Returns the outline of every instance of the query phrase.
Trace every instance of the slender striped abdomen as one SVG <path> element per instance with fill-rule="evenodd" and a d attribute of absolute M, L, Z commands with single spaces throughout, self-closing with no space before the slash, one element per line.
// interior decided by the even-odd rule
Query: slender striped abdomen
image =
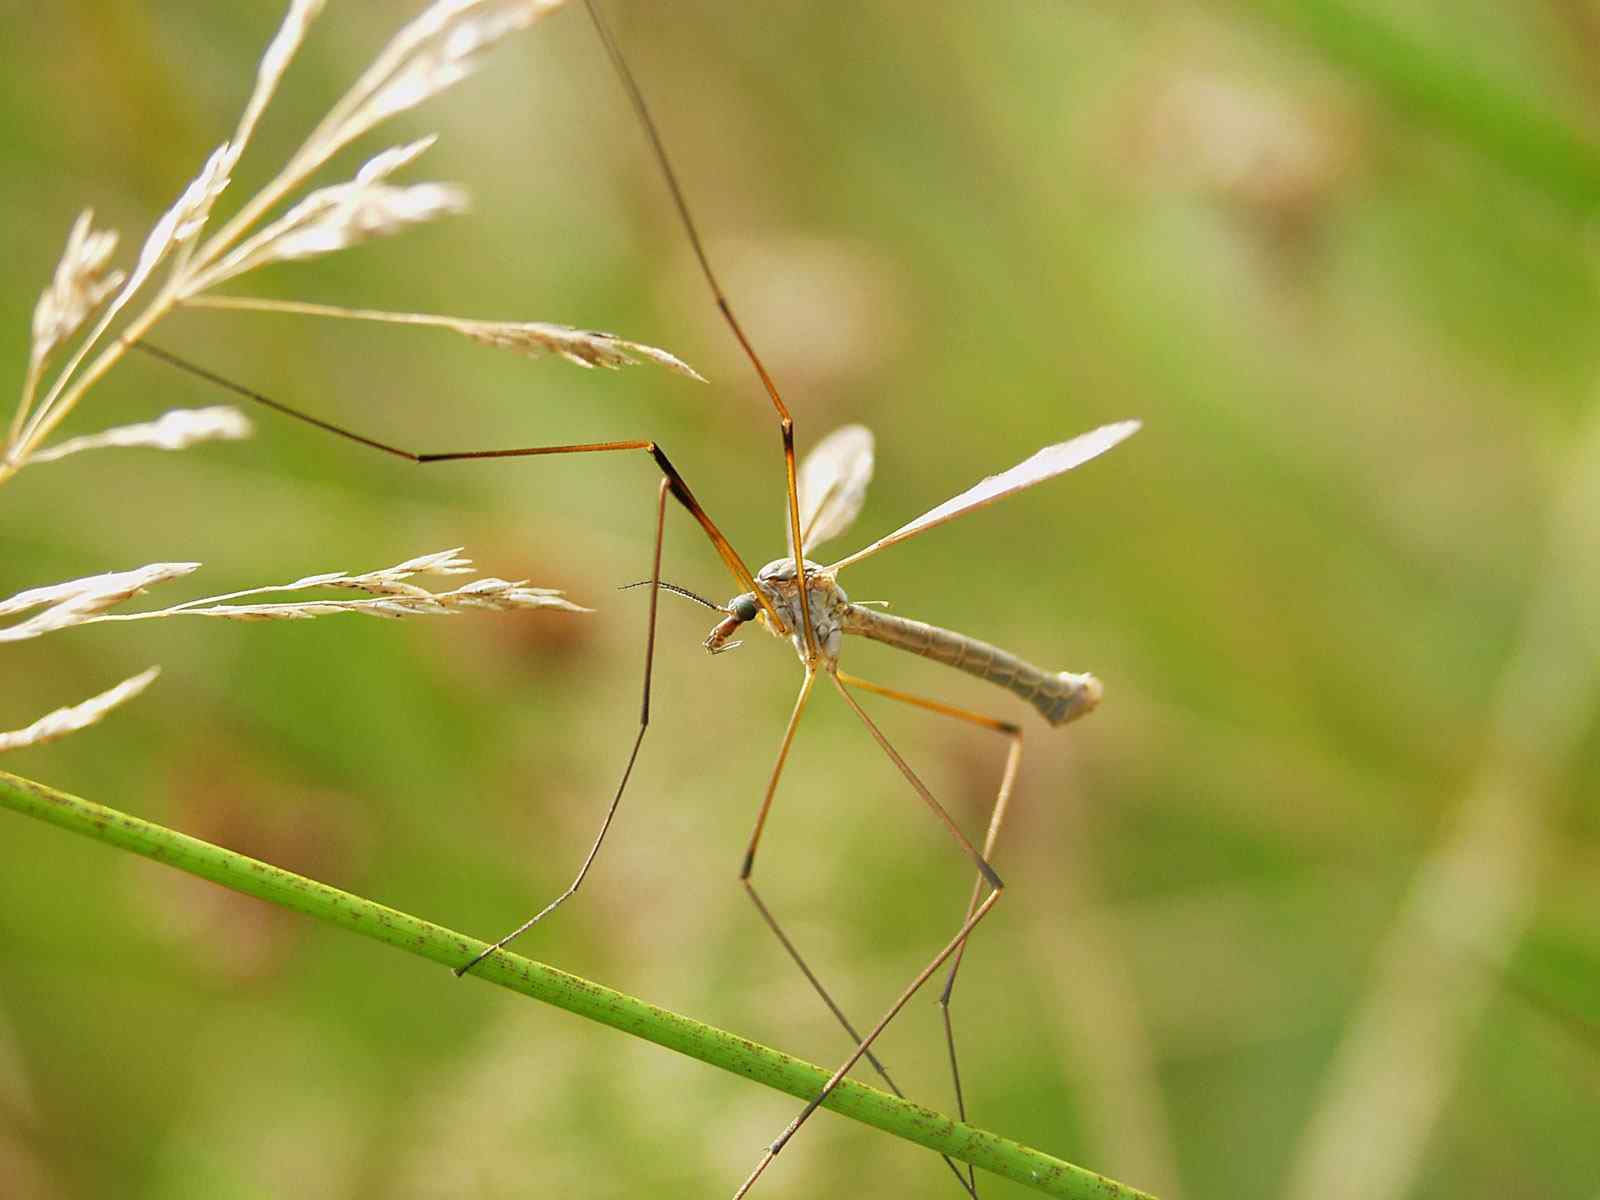
<path fill-rule="evenodd" d="M 847 603 L 839 611 L 843 631 L 894 646 L 961 670 L 1001 686 L 1028 702 L 1052 725 L 1061 725 L 1092 710 L 1100 701 L 1102 684 L 1092 675 L 1064 672 L 1047 672 L 989 643 L 932 625 Z"/>

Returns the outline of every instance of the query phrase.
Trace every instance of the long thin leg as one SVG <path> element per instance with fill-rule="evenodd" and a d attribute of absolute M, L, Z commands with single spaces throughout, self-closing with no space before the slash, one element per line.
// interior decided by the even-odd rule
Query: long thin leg
<path fill-rule="evenodd" d="M 942 715 L 953 717 L 1001 734 L 1009 740 L 1009 747 L 982 851 L 984 861 L 991 861 L 1019 768 L 1023 742 L 1022 728 L 1013 723 L 876 683 L 839 671 L 837 676 L 845 684 Z M 964 943 L 953 957 L 939 1001 L 959 1119 L 965 1120 L 967 1116 L 955 1042 L 950 1003 L 957 973 L 965 951 Z M 985 881 L 981 873 L 977 878 L 963 919 L 970 919 L 981 900 Z M 976 1174 L 969 1163 L 967 1173 L 968 1190 L 976 1196 Z"/>
<path fill-rule="evenodd" d="M 734 1196 L 734 1200 L 742 1200 L 767 1167 L 803 1124 L 863 1056 L 867 1055 L 876 1039 L 927 980 L 948 960 L 959 951 L 972 931 L 1003 894 L 1004 883 L 955 824 L 948 814 L 856 700 L 833 665 L 827 667 L 835 687 L 862 720 L 875 740 L 890 758 L 930 809 L 978 866 L 983 880 L 993 889 L 966 918 L 954 936 L 917 975 L 808 1104 L 768 1148 Z M 924 702 L 925 708 L 938 702 Z"/>
<path fill-rule="evenodd" d="M 756 854 L 797 729 L 816 677 L 816 670 L 808 667 L 777 754 L 740 870 L 739 880 L 764 921 L 853 1041 L 860 1042 L 860 1035 L 777 921 L 754 887 L 753 874 Z M 899 1090 L 877 1059 L 869 1054 L 869 1060 L 891 1089 L 900 1095 Z"/>
<path fill-rule="evenodd" d="M 873 738 L 894 763 L 913 788 L 976 865 L 984 881 L 997 891 L 1004 887 L 1000 878 L 904 759 L 883 734 L 847 688 L 836 669 L 830 669 L 830 675 L 838 691 L 867 727 Z"/>
<path fill-rule="evenodd" d="M 804 957 L 756 890 L 752 879 L 756 854 L 781 776 L 816 676 L 816 669 L 808 667 L 774 763 L 740 871 L 740 881 L 762 919 L 854 1044 L 860 1044 L 862 1036 Z M 904 1099 L 905 1094 L 876 1055 L 868 1049 L 864 1056 L 892 1093 Z M 947 1156 L 942 1156 L 960 1184 L 976 1200 L 977 1194 L 969 1173 L 964 1177 L 961 1167 Z"/>
<path fill-rule="evenodd" d="M 986 897 L 972 916 L 965 921 L 952 939 L 911 982 L 845 1061 L 825 1083 L 819 1092 L 768 1148 L 757 1165 L 735 1194 L 733 1200 L 742 1200 L 765 1169 L 804 1123 L 870 1048 L 874 1041 L 921 987 L 962 944 L 1003 893 L 1003 888 L 996 888 Z"/>
<path fill-rule="evenodd" d="M 1019 767 L 1022 748 L 1022 734 L 1019 727 L 1000 722 L 991 727 L 1008 734 L 1011 742 L 985 840 L 983 852 L 985 861 L 991 860 Z M 938 1000 L 947 1044 L 947 1049 L 959 1119 L 965 1121 L 967 1117 L 951 1012 L 951 999 L 958 971 L 965 954 L 966 944 L 964 940 L 952 959 L 945 983 Z M 975 880 L 967 908 L 968 919 L 975 913 L 982 897 L 985 881 L 981 873 Z M 975 1169 L 968 1164 L 968 1175 L 975 1189 Z"/>
<path fill-rule="evenodd" d="M 773 380 L 738 321 L 712 269 L 681 186 L 666 151 L 665 144 L 642 93 L 596 0 L 585 0 L 592 21 L 645 132 L 698 263 L 722 315 L 755 370 L 779 417 L 785 463 L 790 537 L 795 556 L 806 659 L 811 666 L 817 664 L 818 650 L 811 622 L 799 517 L 793 419 Z"/>
<path fill-rule="evenodd" d="M 784 767 L 816 676 L 815 668 L 807 666 L 798 696 L 779 748 L 740 870 L 740 881 L 747 882 L 753 871 L 754 860 Z"/>
<path fill-rule="evenodd" d="M 639 725 L 620 780 L 594 841 L 577 874 L 568 888 L 533 916 L 481 952 L 463 966 L 453 969 L 459 978 L 485 958 L 504 947 L 530 929 L 576 893 L 586 878 L 617 812 L 649 724 L 653 658 L 656 636 L 660 573 L 667 497 L 671 482 L 664 477 L 659 486 L 645 655 Z"/>
<path fill-rule="evenodd" d="M 535 925 L 577 891 L 591 867 L 616 814 L 648 728 L 661 559 L 667 494 L 671 494 L 697 521 L 733 575 L 766 608 L 777 629 L 787 628 L 762 591 L 757 587 L 746 565 L 703 509 L 664 452 L 654 441 L 640 440 L 452 452 L 418 452 L 376 439 L 314 416 L 233 381 L 147 342 L 128 344 L 160 360 L 279 413 L 358 444 L 419 464 L 452 461 L 637 450 L 648 452 L 662 473 L 658 495 L 640 722 L 619 783 L 594 842 L 569 888 L 534 916 L 455 971 L 458 977 Z"/>
<path fill-rule="evenodd" d="M 649 454 L 668 481 L 673 497 L 695 518 L 735 579 L 755 596 L 779 631 L 787 633 L 787 625 L 759 588 L 747 566 L 695 498 L 687 484 L 656 441 L 641 439 L 605 442 L 446 452 L 418 452 L 364 435 L 312 415 L 227 378 L 150 343 L 141 341 L 127 344 L 159 360 L 269 409 L 350 441 L 417 464 L 470 460 L 640 450 Z"/>

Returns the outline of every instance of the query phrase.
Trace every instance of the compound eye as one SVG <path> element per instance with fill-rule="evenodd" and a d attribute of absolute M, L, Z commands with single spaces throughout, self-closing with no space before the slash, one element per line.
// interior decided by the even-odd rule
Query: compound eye
<path fill-rule="evenodd" d="M 749 622 L 755 620 L 759 612 L 759 605 L 751 594 L 746 594 L 733 601 L 730 606 L 731 613 L 741 622 Z"/>

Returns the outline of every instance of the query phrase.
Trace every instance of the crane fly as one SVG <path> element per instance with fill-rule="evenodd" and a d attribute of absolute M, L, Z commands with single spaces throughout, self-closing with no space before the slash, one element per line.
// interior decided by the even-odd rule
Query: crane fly
<path fill-rule="evenodd" d="M 618 811 L 648 729 L 659 595 L 664 590 L 690 596 L 721 614 L 703 644 L 714 655 L 734 648 L 739 630 L 752 623 L 793 644 L 803 669 L 802 682 L 766 784 L 738 876 L 757 911 L 853 1042 L 852 1053 L 766 1150 L 734 1195 L 739 1200 L 843 1077 L 864 1058 L 896 1095 L 905 1095 L 872 1050 L 875 1040 L 928 979 L 949 963 L 940 1001 L 958 1112 L 966 1117 L 948 1005 L 967 938 L 1000 899 L 1004 885 L 990 862 L 1019 766 L 1023 731 L 1014 723 L 850 675 L 838 665 L 844 635 L 871 639 L 953 667 L 1005 688 L 1032 706 L 1051 725 L 1062 725 L 1090 712 L 1101 699 L 1101 685 L 1093 675 L 1046 671 L 979 639 L 851 602 L 837 581 L 842 570 L 898 543 L 1072 469 L 1106 452 L 1140 428 L 1136 420 L 1110 424 L 1040 450 L 1015 466 L 987 478 L 844 558 L 824 565 L 810 559 L 812 550 L 849 530 L 861 510 L 875 460 L 872 434 L 861 425 L 844 426 L 823 439 L 797 468 L 793 416 L 720 286 L 650 110 L 595 0 L 585 0 L 590 16 L 640 123 L 714 303 L 763 386 L 778 422 L 783 454 L 787 554 L 752 572 L 706 511 L 660 445 L 649 439 L 433 452 L 411 450 L 322 420 L 141 341 L 137 348 L 262 405 L 353 442 L 418 464 L 570 454 L 645 453 L 659 471 L 650 577 L 637 586 L 650 587 L 639 722 L 600 827 L 570 886 L 533 916 L 454 971 L 459 977 L 522 935 L 575 894 L 586 878 Z M 827 679 L 913 790 L 974 865 L 978 875 L 958 929 L 864 1034 L 850 1021 L 756 890 L 753 881 L 756 854 L 798 726 L 819 675 Z M 982 848 L 973 844 L 856 699 L 859 690 L 997 732 L 1010 742 Z M 662 548 L 668 497 L 688 512 L 718 553 L 742 593 L 720 606 L 661 579 Z M 977 1197 L 976 1177 L 946 1158 L 963 1190 Z"/>
<path fill-rule="evenodd" d="M 743 1196 L 769 1163 L 838 1082 L 865 1056 L 897 1095 L 901 1091 L 871 1051 L 872 1043 L 932 974 L 951 961 L 940 1003 L 960 1115 L 965 1118 L 949 1003 L 965 941 L 1000 896 L 1004 886 L 990 864 L 1020 760 L 1021 731 L 1015 724 L 869 681 L 843 671 L 838 664 L 844 634 L 865 637 L 956 668 L 1012 691 L 1055 727 L 1093 711 L 1102 697 L 1101 683 L 1091 674 L 1044 670 L 977 638 L 851 602 L 837 581 L 841 570 L 886 548 L 1074 468 L 1106 452 L 1139 429 L 1137 420 L 1102 426 L 1066 442 L 1045 447 L 1012 468 L 985 479 L 848 556 L 823 566 L 808 557 L 816 547 L 846 532 L 859 514 L 875 463 L 871 431 L 860 425 L 843 426 L 824 438 L 804 461 L 790 502 L 791 526 L 802 530 L 798 554 L 791 536 L 789 556 L 766 563 L 755 575 L 756 587 L 719 606 L 724 615 L 705 638 L 704 648 L 714 655 L 733 648 L 740 627 L 753 622 L 794 644 L 804 676 L 766 788 L 739 876 L 759 913 L 857 1045 L 855 1050 L 766 1152 L 735 1196 Z M 959 931 L 914 979 L 866 1035 L 859 1035 L 753 888 L 754 859 L 797 727 L 819 672 L 824 673 L 924 803 L 976 865 L 979 873 Z M 976 848 L 852 695 L 855 688 L 990 729 L 1007 736 L 1011 743 L 982 850 Z M 976 1180 L 947 1160 L 965 1189 L 976 1196 Z"/>

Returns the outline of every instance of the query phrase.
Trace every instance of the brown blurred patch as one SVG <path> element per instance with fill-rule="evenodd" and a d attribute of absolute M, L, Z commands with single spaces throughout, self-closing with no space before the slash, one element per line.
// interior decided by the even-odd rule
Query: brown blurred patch
<path fill-rule="evenodd" d="M 6 1195 L 32 1198 L 36 1200 L 50 1200 L 67 1194 L 51 1177 L 41 1156 L 27 1145 L 22 1134 L 0 1126 L 0 1179 L 5 1180 Z"/>
<path fill-rule="evenodd" d="M 1331 84 L 1313 89 L 1302 80 L 1295 91 L 1273 78 L 1269 67 L 1245 60 L 1212 33 L 1189 33 L 1160 44 L 1111 99 L 1114 110 L 1101 128 L 1102 152 L 1116 166 L 1110 177 L 1144 194 L 1185 193 L 1211 201 L 1244 232 L 1280 252 L 1292 252 L 1314 238 L 1332 203 L 1361 167 L 1367 139 L 1366 124 L 1352 98 Z"/>
<path fill-rule="evenodd" d="M 709 250 L 725 290 L 735 301 L 740 323 L 748 328 L 770 370 L 790 394 L 808 396 L 810 420 L 823 426 L 845 415 L 829 413 L 829 397 L 844 399 L 906 346 L 912 331 L 906 314 L 915 311 L 905 283 L 891 260 L 866 243 L 790 230 L 753 232 L 742 236 L 712 236 Z M 715 327 L 717 315 L 695 261 L 685 248 L 660 280 L 661 305 L 671 311 L 705 310 L 707 327 Z M 719 336 L 710 352 L 718 356 L 714 373 L 720 378 L 735 378 L 744 364 L 735 342 Z"/>
<path fill-rule="evenodd" d="M 498 680 L 512 686 L 538 674 L 570 672 L 599 654 L 597 626 L 593 615 L 546 610 L 533 612 L 483 616 L 460 622 L 449 639 L 433 639 L 429 644 L 454 675 L 466 674 L 486 689 Z M 588 607 L 596 603 L 596 577 L 583 561 L 561 547 L 556 538 L 536 531 L 479 528 L 468 531 L 467 542 L 474 561 L 485 574 L 529 582 L 533 586 L 560 589 L 571 601 Z"/>
<path fill-rule="evenodd" d="M 296 788 L 257 773 L 256 764 L 235 748 L 220 746 L 179 769 L 169 789 L 174 801 L 169 823 L 183 832 L 311 878 L 348 885 L 361 871 L 367 856 L 357 805 L 350 795 L 327 790 Z M 150 924 L 217 978 L 243 985 L 266 978 L 280 970 L 307 925 L 297 914 L 182 873 L 129 858 L 128 885 L 136 901 L 151 912 Z"/>

